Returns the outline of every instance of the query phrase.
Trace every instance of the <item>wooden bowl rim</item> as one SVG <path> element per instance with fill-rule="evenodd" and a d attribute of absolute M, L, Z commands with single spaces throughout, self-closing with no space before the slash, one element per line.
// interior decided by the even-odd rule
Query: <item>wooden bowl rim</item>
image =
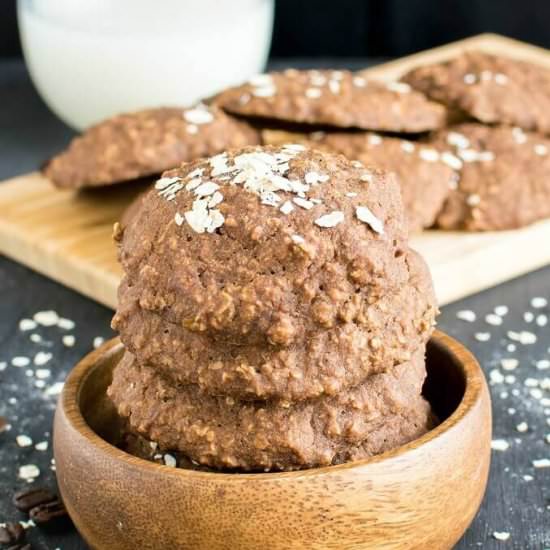
<path fill-rule="evenodd" d="M 430 342 L 448 354 L 455 365 L 460 369 L 465 382 L 464 395 L 453 413 L 442 423 L 422 436 L 404 445 L 369 458 L 337 465 L 286 472 L 225 473 L 217 472 L 208 472 L 171 467 L 136 457 L 114 446 L 94 432 L 84 418 L 78 405 L 81 389 L 87 378 L 102 360 L 108 355 L 118 353 L 123 346 L 118 338 L 113 338 L 80 360 L 72 371 L 68 375 L 59 399 L 58 407 L 62 408 L 68 425 L 102 452 L 119 461 L 126 463 L 129 467 L 159 472 L 168 475 L 214 479 L 220 481 L 231 480 L 235 481 L 293 478 L 306 478 L 313 475 L 322 475 L 335 474 L 398 458 L 416 449 L 433 441 L 459 424 L 481 399 L 485 378 L 478 361 L 464 345 L 440 330 L 435 330 Z"/>

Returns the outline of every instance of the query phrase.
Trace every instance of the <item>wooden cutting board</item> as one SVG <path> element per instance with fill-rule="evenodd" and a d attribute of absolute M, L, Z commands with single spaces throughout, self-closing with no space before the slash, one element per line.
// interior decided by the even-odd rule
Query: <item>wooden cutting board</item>
<path fill-rule="evenodd" d="M 116 290 L 121 274 L 111 236 L 113 223 L 120 218 L 121 213 L 142 188 L 123 186 L 82 193 L 55 190 L 39 173 L 31 173 L 0 184 L 0 252 L 114 309 L 116 302 Z M 440 303 L 445 304 L 550 263 L 550 220 L 520 230 L 490 233 L 468 233 L 428 231 L 411 239 L 413 246 L 424 255 L 431 269 Z M 477 49 L 529 60 L 550 66 L 550 51 L 495 35 L 485 34 L 414 55 L 363 71 L 370 77 L 392 81 L 414 66 L 446 59 L 465 49 Z"/>

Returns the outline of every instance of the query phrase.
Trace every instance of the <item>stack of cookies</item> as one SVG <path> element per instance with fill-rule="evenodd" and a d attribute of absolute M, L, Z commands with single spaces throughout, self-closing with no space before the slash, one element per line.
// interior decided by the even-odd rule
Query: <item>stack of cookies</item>
<path fill-rule="evenodd" d="M 428 270 L 422 259 L 407 245 L 407 225 L 395 176 L 332 153 L 310 150 L 299 144 L 243 148 L 189 163 L 165 173 L 143 200 L 127 226 L 115 228 L 125 275 L 119 290 L 119 306 L 113 322 L 127 350 L 116 370 L 108 393 L 133 433 L 144 437 L 164 452 L 175 452 L 200 465 L 220 470 L 281 471 L 336 464 L 377 454 L 417 438 L 434 424 L 430 408 L 420 393 L 426 375 L 424 353 L 437 310 Z"/>

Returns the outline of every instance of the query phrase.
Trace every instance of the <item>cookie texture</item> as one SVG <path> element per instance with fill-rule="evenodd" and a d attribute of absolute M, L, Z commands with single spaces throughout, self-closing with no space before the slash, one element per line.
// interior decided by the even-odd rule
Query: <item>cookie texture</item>
<path fill-rule="evenodd" d="M 428 100 L 425 96 L 403 83 L 382 83 L 375 81 L 368 81 L 363 77 L 347 71 L 299 71 L 291 69 L 283 72 L 258 75 L 243 85 L 223 91 L 214 99 L 214 103 L 231 113 L 249 117 L 258 117 L 296 123 L 302 123 L 340 127 L 415 133 L 443 127 L 446 120 L 446 109 L 441 105 Z"/>
<path fill-rule="evenodd" d="M 56 187 L 75 189 L 89 187 L 110 185 L 160 173 L 183 162 L 218 153 L 228 148 L 256 144 L 259 140 L 259 134 L 245 123 L 234 119 L 215 107 L 200 104 L 190 109 L 176 108 L 156 108 L 112 117 L 90 128 L 82 135 L 73 139 L 68 148 L 48 162 L 43 171 Z"/>
<path fill-rule="evenodd" d="M 120 258 L 126 275 L 119 289 L 119 306 L 112 325 L 138 360 L 175 372 L 177 379 L 245 397 L 283 395 L 290 391 L 294 398 L 304 398 L 358 383 L 367 375 L 409 358 L 408 354 L 429 337 L 436 310 L 430 277 L 422 261 L 409 250 L 397 183 L 383 172 L 369 170 L 338 155 L 314 151 L 296 145 L 243 150 L 187 166 L 162 178 L 120 237 Z M 197 226 L 192 213 L 206 201 L 214 201 Z M 349 365 L 349 372 L 328 357 L 337 357 L 338 350 Z M 210 234 L 212 219 L 220 224 Z M 297 192 L 280 189 L 294 186 Z M 180 358 L 194 359 L 188 363 Z"/>
<path fill-rule="evenodd" d="M 372 376 L 363 384 L 334 397 L 305 401 L 295 404 L 287 401 L 255 402 L 239 403 L 232 398 L 206 394 L 196 386 L 174 386 L 155 369 L 137 363 L 128 352 L 115 371 L 109 393 L 121 415 L 128 419 L 131 429 L 150 438 L 164 448 L 178 450 L 199 464 L 221 469 L 260 470 L 290 470 L 335 464 L 368 457 L 411 441 L 427 431 L 432 423 L 429 404 L 420 395 L 425 375 L 423 348 L 417 352 L 411 362 L 399 365 L 385 373 Z"/>
<path fill-rule="evenodd" d="M 431 98 L 459 110 L 484 123 L 501 123 L 519 126 L 524 129 L 546 133 L 550 132 L 550 70 L 544 67 L 523 61 L 474 51 L 469 51 L 446 62 L 414 69 L 404 76 L 402 80 Z"/>
<path fill-rule="evenodd" d="M 444 229 L 457 229 L 475 231 L 501 230 L 518 228 L 550 216 L 550 139 L 539 134 L 526 132 L 518 127 L 499 126 L 493 127 L 467 122 L 434 135 L 433 145 L 443 149 L 453 147 L 455 154 L 463 161 L 457 188 L 451 192 L 437 221 L 438 226 Z"/>
<path fill-rule="evenodd" d="M 291 140 L 300 142 L 312 147 L 344 154 L 347 158 L 360 161 L 367 166 L 375 166 L 395 173 L 401 188 L 403 202 L 408 221 L 410 231 L 414 232 L 433 226 L 450 189 L 456 186 L 457 175 L 455 170 L 461 166 L 461 160 L 449 151 L 440 152 L 425 144 L 368 132 L 345 132 L 319 131 L 306 134 L 300 134 L 277 130 L 262 130 L 262 141 L 266 144 L 279 144 Z"/>
<path fill-rule="evenodd" d="M 202 333 L 190 331 L 178 324 L 169 322 L 159 313 L 145 310 L 139 306 L 137 293 L 130 301 L 127 297 L 117 311 L 116 326 L 126 346 L 141 362 L 153 365 L 167 377 L 182 384 L 195 384 L 206 391 L 227 395 L 243 400 L 282 398 L 297 400 L 323 395 L 334 395 L 362 382 L 371 374 L 383 371 L 396 364 L 407 361 L 430 337 L 437 310 L 430 276 L 423 260 L 415 252 L 406 252 L 408 279 L 398 290 L 391 292 L 369 305 L 355 292 L 346 303 L 346 315 L 334 320 L 331 327 L 313 327 L 304 332 L 303 336 L 287 346 L 262 343 L 247 345 L 240 343 L 237 336 L 228 341 Z"/>

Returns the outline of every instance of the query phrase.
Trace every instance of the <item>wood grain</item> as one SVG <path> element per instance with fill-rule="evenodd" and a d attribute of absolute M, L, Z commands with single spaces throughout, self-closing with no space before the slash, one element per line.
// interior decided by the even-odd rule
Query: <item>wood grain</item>
<path fill-rule="evenodd" d="M 54 435 L 54 448 L 59 486 L 65 503 L 78 529 L 91 548 L 121 550 L 170 548 L 220 550 L 230 548 L 245 550 L 299 550 L 420 549 L 447 550 L 453 547 L 476 514 L 485 490 L 490 462 L 491 418 L 489 394 L 483 374 L 475 358 L 459 343 L 440 332 L 435 332 L 427 353 L 428 395 L 440 417 L 447 418 L 436 428 L 414 442 L 370 459 L 331 467 L 288 473 L 254 474 L 221 474 L 175 469 L 138 459 L 115 448 L 99 435 L 109 439 L 116 422 L 113 406 L 105 396 L 113 368 L 121 357 L 122 347 L 118 340 L 113 340 L 81 361 L 68 377 L 56 413 Z"/>
<path fill-rule="evenodd" d="M 113 223 L 119 219 L 123 210 L 143 187 L 124 186 L 78 194 L 54 190 L 43 177 L 34 172 L 0 184 L 0 252 L 112 308 L 116 307 L 116 290 L 121 275 L 111 237 Z M 550 263 L 550 219 L 520 230 L 480 234 L 428 231 L 412 239 L 412 245 L 425 256 L 431 269 L 440 303 L 445 304 L 543 266 Z M 415 65 L 446 59 L 465 49 L 479 49 L 529 60 L 550 66 L 550 53 L 540 48 L 495 35 L 482 35 L 413 55 L 363 71 L 369 77 L 392 80 Z"/>

